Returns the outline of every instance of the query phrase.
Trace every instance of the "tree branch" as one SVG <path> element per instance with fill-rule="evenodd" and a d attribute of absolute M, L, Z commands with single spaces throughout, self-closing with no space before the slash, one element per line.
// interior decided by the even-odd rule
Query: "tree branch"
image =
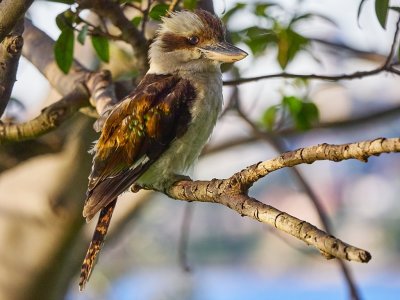
<path fill-rule="evenodd" d="M 324 230 L 328 232 L 329 234 L 333 234 L 331 223 L 325 210 L 317 196 L 302 174 L 300 170 L 295 166 L 290 169 L 302 188 L 308 196 L 310 200 L 318 214 Z M 343 260 L 337 260 L 339 266 L 346 281 L 351 299 L 360 300 L 361 298 L 355 282 L 353 278 L 350 270 L 347 266 Z M 272 136 L 269 140 L 270 145 L 274 147 L 278 153 L 282 153 L 285 150 L 282 144 L 281 139 Z"/>
<path fill-rule="evenodd" d="M 311 187 L 302 175 L 297 166 L 293 166 L 290 170 L 308 197 L 315 209 L 319 217 L 322 224 L 322 229 L 328 233 L 333 234 L 332 228 L 328 216 L 325 211 L 318 198 Z M 238 96 L 238 86 L 234 87 L 236 92 L 233 93 L 233 99 L 234 107 L 239 115 L 252 129 L 255 135 L 262 140 L 263 140 L 273 147 L 277 153 L 281 153 L 285 152 L 285 148 L 280 137 L 279 137 L 273 133 L 266 133 L 262 131 L 246 116 L 242 110 Z M 337 262 L 346 281 L 351 299 L 357 300 L 361 299 L 357 287 L 349 269 L 344 261 L 339 259 Z"/>
<path fill-rule="evenodd" d="M 358 71 L 349 74 L 333 75 L 304 74 L 296 74 L 284 72 L 279 73 L 253 77 L 246 78 L 242 78 L 234 80 L 224 81 L 224 85 L 228 86 L 231 85 L 237 85 L 241 84 L 260 80 L 265 79 L 278 78 L 276 77 L 287 78 L 317 79 L 332 81 L 348 80 L 367 77 L 371 76 L 376 75 L 383 72 L 387 72 L 399 75 L 400 72 L 394 68 L 392 62 L 395 51 L 396 46 L 398 37 L 400 33 L 400 17 L 396 24 L 396 29 L 393 38 L 391 46 L 390 51 L 383 65 L 379 67 L 369 71 Z"/>
<path fill-rule="evenodd" d="M 85 68 L 74 59 L 70 72 L 66 75 L 60 70 L 55 61 L 53 52 L 54 42 L 48 35 L 33 25 L 31 21 L 25 19 L 25 31 L 23 36 L 25 40 L 25 45 L 22 54 L 48 79 L 50 84 L 62 95 L 65 96 L 73 91 L 82 93 L 81 97 L 91 98 L 90 102 L 96 109 L 99 115 L 100 115 L 112 105 L 118 102 L 115 95 L 114 88 L 111 75 L 108 71 L 104 70 L 97 72 L 91 72 Z M 81 82 L 86 86 L 87 90 L 81 89 L 76 90 L 76 85 Z"/>
<path fill-rule="evenodd" d="M 396 46 L 398 37 L 400 32 L 400 17 L 399 17 L 396 24 L 396 27 L 389 54 L 387 57 L 387 58 L 383 67 L 386 69 L 390 69 L 388 70 L 390 71 L 391 64 L 396 50 Z"/>
<path fill-rule="evenodd" d="M 9 101 L 14 84 L 16 80 L 16 75 L 18 67 L 19 60 L 23 43 L 22 33 L 24 29 L 22 17 L 10 33 L 10 34 L 5 37 L 0 44 L 0 117 L 1 117 Z M 0 4 L 1 7 L 1 1 Z"/>
<path fill-rule="evenodd" d="M 348 52 L 353 56 L 374 62 L 378 62 L 380 63 L 386 60 L 387 56 L 379 53 L 368 51 L 363 50 L 355 48 L 352 47 L 347 44 L 342 43 L 318 38 L 314 38 L 310 37 L 312 38 L 307 38 L 312 42 L 314 42 L 331 48 L 335 48 L 337 50 L 344 50 Z"/>
<path fill-rule="evenodd" d="M 0 42 L 2 42 L 4 38 L 8 35 L 15 26 L 18 21 L 23 17 L 30 6 L 34 0 L 4 0 L 0 2 Z"/>
<path fill-rule="evenodd" d="M 400 106 L 394 106 L 380 111 L 374 112 L 349 119 L 337 121 L 319 123 L 312 127 L 312 130 L 325 129 L 330 129 L 334 128 L 339 129 L 346 129 L 350 127 L 352 128 L 356 127 L 365 126 L 368 124 L 385 121 L 389 121 L 387 120 L 397 118 L 400 113 Z M 280 130 L 274 133 L 281 135 L 279 136 L 287 136 L 299 133 L 299 130 L 294 128 L 290 128 L 286 129 Z"/>
<path fill-rule="evenodd" d="M 248 189 L 257 181 L 270 173 L 280 169 L 306 163 L 310 164 L 319 160 L 330 160 L 336 162 L 349 159 L 357 159 L 364 162 L 371 156 L 375 156 L 383 153 L 400 152 L 400 138 L 379 138 L 374 140 L 338 145 L 324 144 L 302 148 L 284 153 L 276 158 L 255 164 L 235 174 L 227 179 L 214 179 L 210 181 L 193 181 L 185 180 L 177 182 L 165 192 L 171 197 L 178 200 L 208 202 L 217 203 L 227 206 L 242 215 L 253 218 L 261 222 L 269 224 L 285 232 L 290 234 L 315 247 L 327 258 L 340 258 L 360 262 L 368 262 L 371 257 L 367 251 L 351 246 L 327 234 L 310 224 L 262 203 L 247 195 Z"/>
<path fill-rule="evenodd" d="M 143 75 L 148 70 L 147 49 L 148 47 L 147 42 L 144 36 L 130 21 L 125 15 L 122 8 L 117 2 L 106 0 L 78 0 L 77 2 L 81 8 L 90 9 L 100 16 L 107 18 L 121 31 L 122 39 L 129 43 L 133 49 L 134 55 L 135 63 L 139 72 Z"/>
<path fill-rule="evenodd" d="M 36 138 L 58 127 L 63 122 L 71 117 L 81 108 L 88 105 L 87 97 L 84 96 L 84 91 L 80 90 L 85 88 L 81 85 L 77 85 L 75 90 L 58 101 L 42 110 L 41 114 L 32 120 L 24 123 L 16 124 L 0 124 L 0 145 L 7 142 L 13 142 Z"/>
<path fill-rule="evenodd" d="M 383 66 L 369 71 L 357 71 L 353 73 L 336 75 L 330 75 L 308 74 L 297 74 L 284 72 L 273 74 L 245 78 L 241 78 L 233 80 L 227 80 L 222 83 L 226 86 L 238 85 L 246 83 L 265 79 L 280 78 L 292 78 L 313 79 L 317 79 L 330 81 L 349 80 L 362 78 L 371 76 L 376 75 L 384 71 L 386 71 L 394 73 L 390 67 Z"/>
<path fill-rule="evenodd" d="M 169 5 L 168 11 L 171 12 L 172 12 L 176 9 L 179 4 L 180 0 L 172 0 L 170 4 Z"/>
<path fill-rule="evenodd" d="M 91 72 L 85 68 L 76 61 L 74 61 L 70 72 L 67 76 L 59 69 L 54 60 L 53 47 L 54 41 L 42 31 L 36 27 L 27 19 L 25 22 L 26 29 L 24 33 L 25 43 L 25 47 L 23 47 L 23 55 L 34 64 L 41 73 L 48 79 L 50 83 L 60 94 L 64 96 L 61 100 L 42 110 L 42 113 L 34 119 L 28 122 L 20 124 L 5 124 L 0 127 L 0 144 L 6 142 L 35 138 L 55 128 L 68 119 L 80 109 L 91 104 L 96 107 L 97 113 L 101 116 L 96 123 L 96 129 L 101 128 L 104 116 L 117 101 L 114 90 L 111 74 L 105 70 L 97 72 Z"/>
<path fill-rule="evenodd" d="M 30 20 L 25 19 L 25 30 L 23 36 L 25 44 L 23 48 L 22 55 L 32 63 L 48 80 L 51 86 L 55 88 L 63 97 L 68 94 L 75 88 L 76 82 L 80 82 L 84 80 L 85 75 L 90 72 L 75 60 L 72 65 L 70 72 L 66 75 L 60 70 L 55 61 L 53 48 L 54 42 L 46 33 L 34 26 Z M 89 95 L 87 92 L 86 95 L 89 99 Z"/>
<path fill-rule="evenodd" d="M 355 117 L 355 118 L 329 122 L 319 123 L 313 126 L 312 130 L 326 129 L 330 129 L 334 128 L 339 129 L 345 129 L 363 126 L 372 122 L 381 122 L 393 118 L 397 118 L 400 113 L 400 106 L 396 106 L 377 112 L 373 112 L 373 113 Z M 258 142 L 259 138 L 254 135 L 249 136 L 240 137 L 217 144 L 207 145 L 202 152 L 202 155 L 207 155 L 217 153 L 233 147 L 245 145 L 252 143 Z M 306 134 L 309 132 L 303 132 L 298 130 L 294 128 L 289 128 L 280 130 L 276 131 L 273 131 L 272 134 L 278 134 L 282 137 L 290 137 L 296 135 Z"/>

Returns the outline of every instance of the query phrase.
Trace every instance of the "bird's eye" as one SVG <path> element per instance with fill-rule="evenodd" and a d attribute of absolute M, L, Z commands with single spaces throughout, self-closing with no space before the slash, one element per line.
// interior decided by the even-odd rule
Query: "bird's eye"
<path fill-rule="evenodd" d="M 188 38 L 188 42 L 193 45 L 194 45 L 198 44 L 199 40 L 200 39 L 196 36 L 192 36 Z"/>

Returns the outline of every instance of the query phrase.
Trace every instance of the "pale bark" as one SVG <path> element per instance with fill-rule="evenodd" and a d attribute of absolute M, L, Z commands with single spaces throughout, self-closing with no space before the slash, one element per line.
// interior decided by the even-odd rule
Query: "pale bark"
<path fill-rule="evenodd" d="M 1 117 L 10 99 L 11 94 L 14 84 L 16 80 L 16 75 L 23 42 L 22 34 L 24 26 L 23 25 L 23 19 L 20 19 L 18 23 L 15 26 L 13 30 L 11 30 L 10 34 L 5 37 L 0 44 L 0 117 Z M 1 1 L 0 4 L 1 7 Z"/>
<path fill-rule="evenodd" d="M 0 43 L 5 38 L 7 34 L 9 34 L 16 24 L 20 18 L 22 18 L 27 10 L 33 2 L 33 0 L 2 0 L 0 3 Z"/>

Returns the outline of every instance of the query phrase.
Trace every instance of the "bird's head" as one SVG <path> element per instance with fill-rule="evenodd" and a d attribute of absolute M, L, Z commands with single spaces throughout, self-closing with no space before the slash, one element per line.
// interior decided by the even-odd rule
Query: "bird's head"
<path fill-rule="evenodd" d="M 247 53 L 225 41 L 225 29 L 220 19 L 208 12 L 203 10 L 197 10 L 193 12 L 188 11 L 172 12 L 169 17 L 162 18 L 163 23 L 158 31 L 155 39 L 150 48 L 149 56 L 150 60 L 150 73 L 172 73 L 182 71 L 210 71 L 218 69 L 221 63 L 238 61 L 247 56 Z"/>

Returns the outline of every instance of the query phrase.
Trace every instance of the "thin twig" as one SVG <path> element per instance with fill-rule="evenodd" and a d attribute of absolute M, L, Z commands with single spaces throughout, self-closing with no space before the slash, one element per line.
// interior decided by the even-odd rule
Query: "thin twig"
<path fill-rule="evenodd" d="M 356 79 L 372 76 L 384 72 L 399 74 L 399 72 L 395 69 L 391 63 L 396 48 L 398 35 L 400 30 L 400 17 L 396 24 L 396 29 L 390 51 L 384 64 L 381 66 L 372 70 L 366 71 L 357 71 L 349 74 L 331 75 L 307 74 L 296 74 L 284 72 L 279 73 L 260 76 L 224 81 L 224 86 L 238 85 L 246 83 L 265 79 L 278 78 L 292 78 L 313 79 L 317 79 L 331 81 L 347 80 Z"/>
<path fill-rule="evenodd" d="M 130 7 L 139 11 L 143 13 L 143 12 L 142 8 L 137 5 L 133 3 L 131 3 L 125 2 L 127 3 L 123 3 L 122 6 L 124 8 L 126 7 Z"/>
<path fill-rule="evenodd" d="M 90 9 L 100 17 L 108 18 L 121 32 L 121 35 L 124 40 L 130 44 L 133 50 L 133 57 L 138 70 L 143 75 L 148 69 L 147 53 L 148 47 L 147 42 L 142 32 L 139 31 L 130 21 L 125 15 L 121 6 L 116 1 L 100 0 L 80 0 L 76 1 L 82 9 Z"/>
<path fill-rule="evenodd" d="M 143 16 L 142 20 L 141 29 L 142 34 L 145 34 L 145 31 L 146 25 L 148 21 L 148 17 L 150 9 L 152 2 L 152 0 L 147 0 L 146 4 L 146 8 L 143 11 Z"/>
<path fill-rule="evenodd" d="M 360 58 L 372 61 L 381 62 L 385 61 L 387 57 L 387 56 L 379 53 L 368 51 L 363 50 L 355 48 L 346 44 L 336 42 L 318 38 L 314 38 L 310 37 L 312 38 L 307 38 L 312 42 L 313 42 L 321 44 L 325 46 L 342 50 L 346 50 L 348 52 L 352 53 L 358 57 L 356 58 Z"/>
<path fill-rule="evenodd" d="M 294 78 L 313 79 L 317 79 L 330 81 L 349 80 L 362 78 L 372 76 L 380 73 L 386 69 L 384 67 L 380 67 L 369 71 L 357 71 L 353 73 L 337 75 L 329 75 L 307 74 L 297 74 L 284 72 L 273 74 L 259 76 L 246 78 L 243 78 L 232 80 L 223 81 L 225 86 L 238 85 L 265 79 L 280 78 Z"/>
<path fill-rule="evenodd" d="M 245 136 L 247 137 L 242 137 L 227 141 L 219 144 L 208 146 L 205 147 L 202 152 L 202 155 L 208 155 L 217 153 L 228 149 L 234 147 L 238 146 L 247 145 L 252 142 L 255 142 L 259 140 L 257 137 L 251 136 Z"/>
<path fill-rule="evenodd" d="M 380 111 L 346 120 L 329 122 L 319 123 L 312 128 L 312 130 L 327 129 L 335 128 L 340 129 L 344 129 L 353 128 L 357 126 L 363 126 L 372 122 L 380 122 L 385 121 L 390 118 L 397 118 L 400 113 L 400 106 L 396 106 Z M 202 155 L 214 154 L 225 150 L 234 147 L 246 145 L 250 143 L 258 142 L 259 138 L 253 135 L 251 136 L 240 137 L 220 143 L 207 146 L 203 149 Z M 282 137 L 301 135 L 307 134 L 307 132 L 301 132 L 294 128 L 288 128 L 273 133 L 278 135 Z"/>
<path fill-rule="evenodd" d="M 188 202 L 185 207 L 180 230 L 180 233 L 178 245 L 178 260 L 184 271 L 189 272 L 191 271 L 190 265 L 189 265 L 187 256 L 187 252 L 189 236 L 191 223 L 193 212 L 194 207 L 194 203 L 192 203 Z"/>
<path fill-rule="evenodd" d="M 111 40 L 122 40 L 122 36 L 120 35 L 114 35 L 110 33 L 107 31 L 103 30 L 97 26 L 86 20 L 81 18 L 80 21 L 85 24 L 89 26 L 88 31 L 89 35 L 98 35 L 106 37 L 110 39 Z M 79 31 L 78 26 L 74 26 L 72 27 L 75 31 Z M 105 27 L 105 25 L 102 26 Z"/>
<path fill-rule="evenodd" d="M 386 69 L 389 69 L 390 72 L 390 68 L 389 68 L 393 59 L 393 58 L 395 51 L 398 37 L 400 30 L 400 16 L 396 24 L 396 27 L 392 43 L 389 54 L 388 54 L 387 58 L 383 67 Z"/>
<path fill-rule="evenodd" d="M 179 4 L 180 0 L 172 0 L 169 6 L 168 11 L 169 12 L 173 12 Z"/>

